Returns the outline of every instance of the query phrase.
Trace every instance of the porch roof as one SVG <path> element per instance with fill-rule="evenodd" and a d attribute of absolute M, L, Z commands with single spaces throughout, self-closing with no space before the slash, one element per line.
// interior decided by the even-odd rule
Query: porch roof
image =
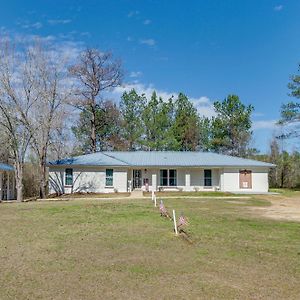
<path fill-rule="evenodd" d="M 255 160 L 247 159 L 225 155 L 208 152 L 199 152 L 187 151 L 183 152 L 177 151 L 126 151 L 122 152 L 118 151 L 105 151 L 96 153 L 68 158 L 56 161 L 49 162 L 47 166 L 68 166 L 72 165 L 85 166 L 116 166 L 149 167 L 227 167 L 274 167 L 275 165 L 268 163 Z"/>
<path fill-rule="evenodd" d="M 11 166 L 7 164 L 1 163 L 0 164 L 0 171 L 10 171 L 8 172 L 14 171 L 14 168 Z"/>

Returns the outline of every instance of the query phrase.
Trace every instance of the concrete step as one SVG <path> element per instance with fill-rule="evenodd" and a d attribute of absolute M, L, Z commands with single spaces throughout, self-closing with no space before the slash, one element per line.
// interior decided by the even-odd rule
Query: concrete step
<path fill-rule="evenodd" d="M 143 196 L 143 191 L 141 190 L 133 190 L 131 193 L 130 197 L 133 198 L 142 198 Z"/>

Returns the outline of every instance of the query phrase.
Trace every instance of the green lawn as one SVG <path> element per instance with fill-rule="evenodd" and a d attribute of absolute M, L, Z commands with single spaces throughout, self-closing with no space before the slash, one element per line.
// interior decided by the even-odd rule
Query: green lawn
<path fill-rule="evenodd" d="M 52 202 L 36 202 L 16 204 L 0 204 L 0 299 L 211 299 L 300 299 L 300 252 L 299 223 L 276 221 L 259 218 L 246 207 L 270 205 L 266 201 L 254 199 L 230 201 L 231 200 L 209 199 L 171 199 L 164 201 L 170 212 L 173 207 L 178 213 L 182 211 L 188 216 L 190 223 L 188 228 L 193 244 L 188 243 L 180 237 L 175 236 L 172 229 L 172 222 L 162 218 L 149 200 L 134 200 L 130 199 L 110 201 L 84 200 Z"/>
<path fill-rule="evenodd" d="M 300 188 L 288 189 L 290 188 L 271 188 L 270 191 L 273 192 L 278 193 L 284 196 L 290 197 L 294 197 L 299 196 L 300 198 Z"/>

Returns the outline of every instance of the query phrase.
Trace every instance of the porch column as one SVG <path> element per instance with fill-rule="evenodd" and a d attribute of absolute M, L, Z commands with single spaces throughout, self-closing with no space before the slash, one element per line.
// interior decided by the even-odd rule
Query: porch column
<path fill-rule="evenodd" d="M 7 172 L 7 200 L 10 200 L 10 174 L 11 173 Z"/>
<path fill-rule="evenodd" d="M 0 172 L 0 202 L 3 198 L 3 174 L 4 173 Z"/>
<path fill-rule="evenodd" d="M 157 175 L 156 174 L 152 174 L 152 191 L 156 191 L 157 189 Z"/>
<path fill-rule="evenodd" d="M 190 182 L 191 184 L 190 177 L 190 173 L 186 173 L 185 176 L 185 189 L 186 191 L 190 191 L 191 189 Z"/>

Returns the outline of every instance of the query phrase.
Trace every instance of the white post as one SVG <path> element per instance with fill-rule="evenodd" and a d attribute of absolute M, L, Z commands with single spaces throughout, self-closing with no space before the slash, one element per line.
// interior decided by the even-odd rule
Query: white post
<path fill-rule="evenodd" d="M 157 175 L 156 174 L 152 174 L 152 191 L 156 191 L 157 189 Z"/>
<path fill-rule="evenodd" d="M 3 196 L 3 174 L 4 173 L 0 172 L 0 202 L 2 200 Z"/>
<path fill-rule="evenodd" d="M 154 190 L 152 190 L 152 201 L 154 201 L 154 197 L 155 195 Z"/>
<path fill-rule="evenodd" d="M 191 184 L 190 179 L 190 173 L 186 173 L 185 176 L 185 187 L 186 191 L 190 191 L 190 182 Z"/>
<path fill-rule="evenodd" d="M 7 200 L 10 200 L 10 176 L 8 175 L 10 175 L 8 171 L 7 174 Z"/>
<path fill-rule="evenodd" d="M 154 198 L 154 206 L 157 207 L 157 200 L 155 195 Z"/>
<path fill-rule="evenodd" d="M 175 234 L 178 235 L 177 227 L 176 216 L 174 208 L 173 210 L 173 216 L 174 226 Z"/>

